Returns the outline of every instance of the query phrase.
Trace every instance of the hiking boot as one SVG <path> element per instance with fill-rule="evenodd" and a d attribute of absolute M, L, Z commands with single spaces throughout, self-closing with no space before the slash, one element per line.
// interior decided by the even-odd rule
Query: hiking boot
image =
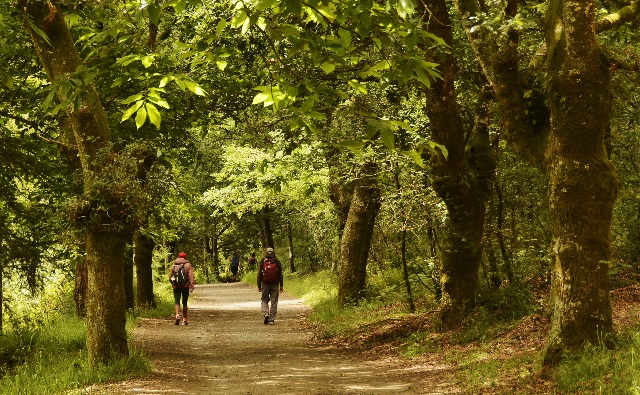
<path fill-rule="evenodd" d="M 269 323 L 267 324 L 271 325 L 275 325 L 275 324 L 274 320 L 269 320 Z"/>
<path fill-rule="evenodd" d="M 178 316 L 175 321 L 175 325 L 179 325 L 180 323 L 180 319 Z"/>
<path fill-rule="evenodd" d="M 183 325 L 188 325 L 188 321 L 186 319 L 184 320 L 183 321 Z"/>
<path fill-rule="evenodd" d="M 264 317 L 264 322 L 265 326 L 267 324 L 269 324 L 269 317 L 270 316 L 266 315 Z"/>

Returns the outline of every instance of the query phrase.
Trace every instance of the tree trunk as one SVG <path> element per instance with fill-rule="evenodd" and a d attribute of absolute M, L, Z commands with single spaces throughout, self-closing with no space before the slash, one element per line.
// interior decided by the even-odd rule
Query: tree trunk
<path fill-rule="evenodd" d="M 210 257 L 211 257 L 209 244 L 210 242 L 210 237 L 206 236 L 203 239 L 203 257 L 204 255 L 203 263 L 203 267 L 205 279 L 206 283 L 210 283 L 211 279 L 210 278 Z"/>
<path fill-rule="evenodd" d="M 112 178 L 107 166 L 97 159 L 97 152 L 108 147 L 110 142 L 110 134 L 105 113 L 98 95 L 90 84 L 82 92 L 80 99 L 76 99 L 66 110 L 72 126 L 83 172 L 84 201 L 82 207 L 88 209 L 76 218 L 86 232 L 88 276 L 87 317 L 87 345 L 90 365 L 106 362 L 113 356 L 128 355 L 127 340 L 125 326 L 125 298 L 123 281 L 124 271 L 124 249 L 127 232 L 119 231 L 118 219 L 110 217 L 108 212 L 96 210 L 103 203 L 95 200 L 111 193 L 103 184 Z M 25 21 L 25 27 L 30 33 L 34 46 L 48 76 L 52 82 L 65 75 L 76 72 L 82 63 L 64 18 L 52 3 L 40 2 L 30 2 L 23 0 L 18 3 L 19 12 L 23 12 L 43 31 L 37 32 Z M 127 207 L 115 192 L 107 197 L 122 209 Z M 68 98 L 64 90 L 59 90 L 57 94 L 61 102 L 66 102 Z M 101 180 L 101 190 L 97 190 L 95 180 Z M 41 35 L 46 35 L 46 41 Z M 81 223 L 87 220 L 91 223 Z"/>
<path fill-rule="evenodd" d="M 133 309 L 135 306 L 135 299 L 133 283 L 134 257 L 133 247 L 128 242 L 125 248 L 124 259 L 124 276 L 125 302 L 126 309 Z"/>
<path fill-rule="evenodd" d="M 412 294 L 411 283 L 410 283 L 408 267 L 406 255 L 407 247 L 407 229 L 406 224 L 407 218 L 407 214 L 403 205 L 400 211 L 400 217 L 402 221 L 401 234 L 401 262 L 403 270 L 403 275 L 407 297 L 407 303 L 411 313 L 415 313 L 415 306 Z M 395 171 L 394 177 L 397 193 L 401 194 L 401 187 L 399 173 Z"/>
<path fill-rule="evenodd" d="M 137 306 L 146 309 L 156 307 L 153 285 L 153 253 L 155 246 L 154 240 L 150 237 L 140 232 L 135 232 L 134 247 L 135 251 L 134 258 L 134 264 L 136 272 Z"/>
<path fill-rule="evenodd" d="M 504 124 L 505 135 L 513 148 L 526 159 L 544 171 L 548 177 L 550 214 L 552 219 L 552 287 L 551 296 L 552 316 L 545 358 L 545 366 L 554 366 L 568 353 L 578 350 L 585 344 L 596 344 L 607 339 L 612 330 L 612 316 L 609 295 L 608 262 L 610 258 L 610 231 L 613 205 L 617 194 L 617 182 L 605 148 L 605 138 L 610 118 L 611 100 L 610 64 L 602 54 L 596 38 L 595 0 L 576 1 L 552 0 L 548 3 L 544 29 L 546 49 L 546 69 L 540 85 L 545 87 L 544 97 L 519 73 L 518 32 L 512 29 L 499 37 L 477 24 L 480 6 L 475 0 L 456 0 L 457 6 L 467 24 L 467 33 L 485 74 L 496 92 Z M 517 16 L 517 1 L 504 9 L 506 19 Z M 530 90 L 531 94 L 524 95 L 524 90 Z"/>
<path fill-rule="evenodd" d="M 220 281 L 220 271 L 219 264 L 220 266 L 219 258 L 219 254 L 218 239 L 219 238 L 216 237 L 212 238 L 212 248 L 211 252 L 212 256 L 212 263 L 213 273 L 217 281 Z"/>
<path fill-rule="evenodd" d="M 545 29 L 548 52 L 547 69 L 551 80 L 550 89 L 551 128 L 547 150 L 549 183 L 549 201 L 553 232 L 552 249 L 552 285 L 551 300 L 553 311 L 545 359 L 545 365 L 554 365 L 568 352 L 576 351 L 587 343 L 596 344 L 606 340 L 612 331 L 612 314 L 609 296 L 608 263 L 611 257 L 610 233 L 613 208 L 617 192 L 617 181 L 605 148 L 605 137 L 610 117 L 612 97 L 609 64 L 601 54 L 595 35 L 595 1 L 576 2 L 553 0 L 549 5 Z M 558 35 L 558 28 L 564 21 L 564 31 Z"/>
<path fill-rule="evenodd" d="M 341 240 L 340 249 L 340 264 L 338 298 L 339 304 L 344 306 L 348 303 L 357 303 L 361 297 L 365 287 L 367 263 L 376 217 L 380 208 L 380 191 L 375 179 L 376 165 L 371 163 L 364 166 L 364 173 L 357 182 L 347 220 Z"/>
<path fill-rule="evenodd" d="M 86 317 L 87 313 L 87 308 L 86 306 L 88 290 L 88 269 L 85 257 L 77 261 L 75 271 L 74 300 L 78 317 Z"/>
<path fill-rule="evenodd" d="M 256 223 L 260 231 L 261 237 L 261 242 L 263 249 L 270 247 L 275 248 L 274 244 L 273 233 L 271 226 L 270 219 L 270 209 L 267 205 L 257 213 L 256 219 Z"/>
<path fill-rule="evenodd" d="M 425 110 L 430 120 L 430 128 L 433 140 L 447 148 L 447 156 L 438 152 L 431 156 L 433 187 L 448 209 L 448 216 L 442 240 L 441 261 L 441 318 L 444 329 L 458 326 L 475 303 L 479 285 L 479 270 L 482 253 L 481 243 L 483 234 L 485 215 L 485 204 L 489 196 L 488 187 L 494 168 L 488 136 L 488 97 L 480 94 L 472 137 L 467 144 L 466 139 L 467 134 L 456 102 L 455 81 L 455 60 L 452 52 L 447 50 L 428 60 L 439 62 L 442 79 L 434 80 L 431 89 L 425 89 L 428 105 Z M 453 43 L 452 23 L 449 17 L 447 3 L 443 0 L 424 3 L 429 12 L 424 12 L 426 29 L 444 40 L 450 47 Z"/>
<path fill-rule="evenodd" d="M 291 221 L 287 219 L 286 224 L 287 228 L 288 254 L 290 272 L 295 274 L 296 270 L 294 263 L 294 254 L 293 241 L 292 228 Z"/>
<path fill-rule="evenodd" d="M 124 251 L 126 243 L 129 238 L 128 232 L 105 232 L 89 231 L 86 236 L 88 276 L 87 323 L 87 344 L 89 359 L 92 364 L 108 362 L 111 357 L 119 355 L 126 356 L 128 352 L 126 331 L 125 298 L 123 281 Z"/>

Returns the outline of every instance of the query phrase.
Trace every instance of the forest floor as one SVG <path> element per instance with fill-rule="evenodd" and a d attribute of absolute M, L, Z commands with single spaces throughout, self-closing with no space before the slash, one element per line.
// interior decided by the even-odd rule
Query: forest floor
<path fill-rule="evenodd" d="M 199 285 L 190 300 L 190 325 L 175 326 L 171 311 L 165 319 L 140 319 L 132 335 L 132 342 L 148 356 L 153 366 L 153 373 L 143 378 L 89 388 L 87 392 L 93 394 L 257 394 L 271 392 L 282 394 L 521 394 L 543 395 L 559 393 L 553 383 L 543 379 L 539 373 L 539 366 L 549 321 L 536 313 L 489 335 L 488 340 L 460 341 L 461 332 L 438 332 L 428 330 L 434 321 L 434 312 L 387 320 L 348 336 L 319 341 L 305 318 L 309 310 L 300 300 L 281 294 L 276 325 L 263 325 L 260 309 L 260 295 L 256 289 L 243 283 Z M 612 292 L 615 327 L 619 329 L 637 322 L 640 309 L 640 286 L 632 286 Z M 413 358 L 400 358 L 398 350 L 405 346 L 400 339 L 406 339 L 412 333 L 433 333 L 416 341 L 422 346 L 421 356 Z"/>

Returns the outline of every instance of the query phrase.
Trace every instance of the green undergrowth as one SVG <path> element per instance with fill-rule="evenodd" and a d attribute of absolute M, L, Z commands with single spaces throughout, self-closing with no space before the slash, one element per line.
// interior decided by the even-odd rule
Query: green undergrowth
<path fill-rule="evenodd" d="M 577 355 L 561 364 L 555 371 L 555 381 L 559 390 L 564 394 L 575 394 L 579 393 L 590 394 L 640 394 L 640 322 L 618 334 L 614 348 L 610 349 L 601 345 L 589 347 Z"/>
<path fill-rule="evenodd" d="M 38 316 L 38 311 L 25 312 L 25 316 L 9 324 L 0 338 L 0 394 L 23 395 L 63 394 L 88 393 L 87 388 L 95 384 L 124 380 L 133 377 L 145 375 L 151 371 L 151 366 L 141 350 L 137 350 L 130 345 L 130 353 L 128 357 L 115 358 L 108 364 L 95 367 L 89 366 L 86 347 L 86 323 L 73 312 L 73 301 L 67 300 L 58 310 L 55 315 L 49 314 L 46 320 L 35 320 L 29 317 Z M 127 314 L 127 330 L 129 334 L 138 317 L 161 317 L 173 314 L 173 299 L 170 287 L 156 286 L 156 299 L 157 307 L 150 309 L 137 309 Z"/>
<path fill-rule="evenodd" d="M 287 274 L 285 280 L 285 291 L 301 299 L 308 305 L 312 307 L 312 311 L 309 316 L 309 321 L 316 326 L 317 336 L 321 338 L 329 338 L 353 335 L 363 328 L 400 316 L 407 315 L 407 308 L 402 301 L 403 299 L 401 288 L 394 286 L 389 275 L 386 281 L 383 276 L 371 278 L 369 288 L 367 292 L 368 297 L 356 304 L 343 307 L 339 306 L 337 297 L 338 291 L 336 274 L 327 271 L 317 273 L 309 275 Z"/>

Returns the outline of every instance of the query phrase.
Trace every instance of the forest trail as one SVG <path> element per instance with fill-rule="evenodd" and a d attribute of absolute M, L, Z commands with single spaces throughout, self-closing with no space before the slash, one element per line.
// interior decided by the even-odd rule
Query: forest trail
<path fill-rule="evenodd" d="M 269 394 L 446 394 L 457 393 L 454 385 L 443 381 L 442 367 L 409 365 L 395 358 L 375 359 L 365 358 L 358 353 L 315 343 L 310 332 L 305 328 L 304 321 L 308 309 L 300 300 L 289 297 L 286 292 L 280 295 L 278 316 L 275 325 L 263 325 L 260 309 L 260 295 L 256 288 L 243 283 L 198 285 L 190 298 L 190 325 L 175 326 L 170 312 L 166 319 L 140 319 L 132 335 L 132 342 L 150 358 L 154 372 L 147 377 L 88 389 L 91 394 Z"/>

